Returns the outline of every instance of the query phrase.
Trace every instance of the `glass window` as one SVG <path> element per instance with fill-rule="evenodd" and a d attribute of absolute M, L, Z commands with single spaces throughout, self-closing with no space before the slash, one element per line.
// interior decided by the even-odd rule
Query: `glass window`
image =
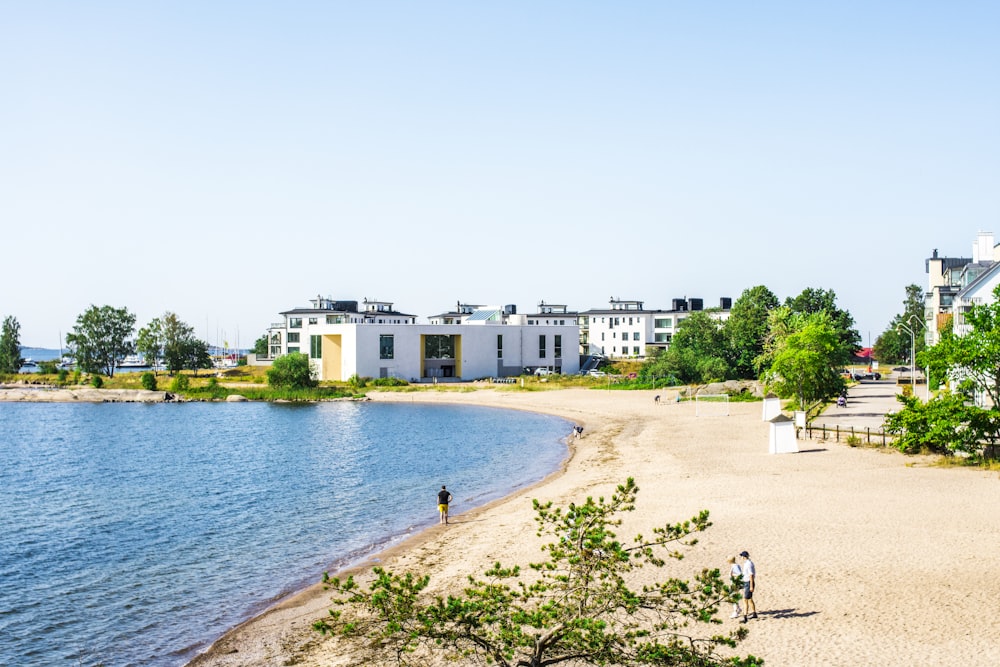
<path fill-rule="evenodd" d="M 562 355 L 562 335 L 554 335 L 554 357 L 557 359 L 561 359 Z"/>
<path fill-rule="evenodd" d="M 299 348 L 297 347 L 288 347 L 287 352 L 287 354 L 295 354 L 299 353 Z"/>
<path fill-rule="evenodd" d="M 317 359 L 321 358 L 322 342 L 322 336 L 314 335 L 310 337 L 310 358 Z"/>
<path fill-rule="evenodd" d="M 654 322 L 654 328 L 672 328 L 672 318 L 656 318 Z"/>
<path fill-rule="evenodd" d="M 393 335 L 380 335 L 379 348 L 380 359 L 394 359 L 394 339 Z"/>
<path fill-rule="evenodd" d="M 636 331 L 637 332 L 633 332 L 633 340 L 635 341 L 639 341 L 640 339 L 640 332 Z"/>
<path fill-rule="evenodd" d="M 302 328 L 302 318 L 289 318 L 289 328 Z"/>
<path fill-rule="evenodd" d="M 317 324 L 317 318 L 313 317 L 312 318 L 308 318 L 308 322 L 310 325 L 314 325 Z"/>
<path fill-rule="evenodd" d="M 455 351 L 454 336 L 448 335 L 426 335 L 424 343 L 424 354 L 426 359 L 451 359 L 455 358 Z"/>
<path fill-rule="evenodd" d="M 640 349 L 638 346 L 634 346 L 636 347 L 633 347 L 633 355 L 636 356 L 640 356 Z"/>
<path fill-rule="evenodd" d="M 539 335 L 539 344 L 538 348 L 539 352 L 539 357 L 543 360 L 546 356 L 546 337 L 543 335 Z"/>
<path fill-rule="evenodd" d="M 287 336 L 287 343 L 300 343 L 300 333 L 296 332 L 289 332 Z"/>
<path fill-rule="evenodd" d="M 502 334 L 497 334 L 497 358 L 503 358 L 503 338 Z"/>

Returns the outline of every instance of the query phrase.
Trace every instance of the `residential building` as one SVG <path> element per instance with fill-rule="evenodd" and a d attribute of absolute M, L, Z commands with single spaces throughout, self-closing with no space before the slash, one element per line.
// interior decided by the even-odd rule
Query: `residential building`
<path fill-rule="evenodd" d="M 643 301 L 611 298 L 607 309 L 593 309 L 579 313 L 582 353 L 586 355 L 599 355 L 614 359 L 644 359 L 653 349 L 667 349 L 681 322 L 695 312 L 706 311 L 714 320 L 723 321 L 728 319 L 732 304 L 731 298 L 725 297 L 720 299 L 719 308 L 706 310 L 702 298 L 673 299 L 671 310 L 646 310 Z"/>
<path fill-rule="evenodd" d="M 579 371 L 578 327 L 575 317 L 546 317 L 518 315 L 514 306 L 486 306 L 457 303 L 456 310 L 429 318 L 430 324 L 416 324 L 416 317 L 395 311 L 391 302 L 364 302 L 364 307 L 358 310 L 356 301 L 337 301 L 317 297 L 312 308 L 298 308 L 282 313 L 285 321 L 271 325 L 268 334 L 271 358 L 293 352 L 307 352 L 320 380 L 345 380 L 354 375 L 379 378 L 398 377 L 411 381 L 463 380 L 510 377 L 542 368 L 561 373 L 575 373 Z"/>
<path fill-rule="evenodd" d="M 974 303 L 991 303 L 994 299 L 992 290 L 1000 281 L 1000 248 L 994 242 L 993 232 L 979 232 L 973 245 L 971 257 L 940 257 L 936 248 L 926 262 L 928 276 L 928 289 L 925 295 L 925 341 L 930 346 L 939 342 L 941 329 L 951 319 L 955 331 L 960 334 L 966 331 L 964 315 Z"/>

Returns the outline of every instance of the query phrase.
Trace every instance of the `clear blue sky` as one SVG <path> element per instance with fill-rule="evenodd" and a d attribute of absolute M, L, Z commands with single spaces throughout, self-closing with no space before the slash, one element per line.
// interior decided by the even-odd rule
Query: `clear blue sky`
<path fill-rule="evenodd" d="M 514 305 L 528 313 L 542 300 L 580 310 L 605 306 L 612 295 L 667 309 L 676 297 L 702 297 L 708 305 L 762 283 L 783 299 L 809 287 L 833 289 L 868 344 L 901 309 L 906 284 L 925 286 L 924 260 L 935 247 L 948 256 L 968 256 L 978 230 L 1000 232 L 1000 4 L 993 2 L 186 2 L 0 2 L 0 223 L 4 261 L 0 314 L 18 317 L 24 345 L 55 347 L 89 304 L 130 308 L 141 324 L 172 310 L 210 341 L 250 344 L 284 311 L 316 297 L 386 300 L 423 320 L 461 302 Z"/>

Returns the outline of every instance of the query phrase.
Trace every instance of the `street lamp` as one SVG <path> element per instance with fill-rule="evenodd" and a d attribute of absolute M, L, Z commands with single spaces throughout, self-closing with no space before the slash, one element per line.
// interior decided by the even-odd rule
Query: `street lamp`
<path fill-rule="evenodd" d="M 905 330 L 911 336 L 911 353 L 910 357 L 911 361 L 911 367 L 910 378 L 911 388 L 914 388 L 915 374 L 915 333 L 914 328 L 904 323 L 900 323 L 896 330 Z M 908 319 L 912 326 L 914 318 L 918 319 L 917 324 L 920 324 L 922 328 L 925 326 L 916 315 L 911 315 Z M 925 378 L 926 388 L 926 395 L 928 401 L 929 399 L 929 377 Z"/>
<path fill-rule="evenodd" d="M 900 323 L 897 328 L 897 332 L 901 329 L 906 331 L 911 336 L 911 353 L 910 358 L 911 362 L 910 367 L 911 365 L 910 379 L 911 389 L 913 389 L 915 374 L 915 335 L 913 329 L 905 323 Z"/>

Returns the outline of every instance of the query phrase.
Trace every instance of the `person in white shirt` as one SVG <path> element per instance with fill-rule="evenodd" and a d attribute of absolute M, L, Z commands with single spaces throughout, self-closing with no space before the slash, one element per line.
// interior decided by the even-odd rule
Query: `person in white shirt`
<path fill-rule="evenodd" d="M 737 584 L 742 581 L 742 572 L 740 566 L 736 561 L 736 557 L 731 557 L 727 560 L 730 565 L 730 575 L 733 582 Z M 738 601 L 733 601 L 733 611 L 730 617 L 734 619 L 742 615 L 742 610 Z"/>
<path fill-rule="evenodd" d="M 757 619 L 757 615 L 755 603 L 753 599 L 753 594 L 755 590 L 755 581 L 756 575 L 755 566 L 750 557 L 748 552 L 744 550 L 739 554 L 744 560 L 741 569 L 744 588 L 743 592 L 744 602 L 743 618 L 741 622 L 746 623 L 751 609 L 753 610 L 749 618 Z"/>

